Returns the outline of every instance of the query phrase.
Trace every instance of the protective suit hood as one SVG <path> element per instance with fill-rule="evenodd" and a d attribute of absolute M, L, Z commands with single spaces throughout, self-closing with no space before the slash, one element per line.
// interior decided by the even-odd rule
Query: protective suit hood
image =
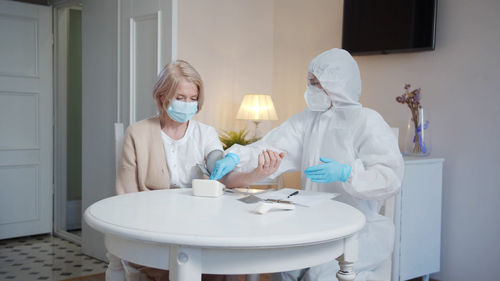
<path fill-rule="evenodd" d="M 319 81 L 321 85 L 326 92 L 336 108 L 349 107 L 361 107 L 359 100 L 361 93 L 361 79 L 359 69 L 357 63 L 347 51 L 335 48 L 324 52 L 320 54 L 311 61 L 308 68 L 308 72 L 314 74 Z"/>

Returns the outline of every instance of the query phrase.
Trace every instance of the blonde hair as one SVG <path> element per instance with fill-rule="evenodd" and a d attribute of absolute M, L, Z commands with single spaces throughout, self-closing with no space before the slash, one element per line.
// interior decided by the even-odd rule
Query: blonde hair
<path fill-rule="evenodd" d="M 181 81 L 185 80 L 196 85 L 198 92 L 198 111 L 200 111 L 202 107 L 204 99 L 204 94 L 203 83 L 200 75 L 192 65 L 183 60 L 177 60 L 166 65 L 159 74 L 158 79 L 153 89 L 153 98 L 157 105 L 160 115 L 164 110 L 164 108 L 168 107 L 169 102 L 175 98 L 177 88 Z M 160 97 L 165 96 L 163 104 L 162 105 Z"/>

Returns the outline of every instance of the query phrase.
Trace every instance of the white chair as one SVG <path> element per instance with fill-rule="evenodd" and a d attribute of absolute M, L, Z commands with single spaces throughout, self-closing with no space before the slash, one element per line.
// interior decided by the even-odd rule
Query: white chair
<path fill-rule="evenodd" d="M 393 260 L 394 251 L 390 258 L 389 258 L 372 273 L 368 279 L 368 281 L 392 281 L 392 270 Z M 381 214 L 387 217 L 394 222 L 396 201 L 396 196 L 393 196 L 385 200 L 381 208 L 380 213 Z M 399 136 L 399 128 L 391 128 L 398 139 Z M 398 233 L 399 229 L 396 229 L 395 232 Z"/>
<path fill-rule="evenodd" d="M 147 276 L 132 266 L 126 261 L 119 258 L 115 256 L 110 253 L 107 253 L 106 256 L 109 262 L 105 274 L 106 281 L 147 281 Z M 121 157 L 123 147 L 124 133 L 124 128 L 122 123 L 114 123 L 115 141 L 115 173 L 119 172 L 118 171 L 118 167 Z"/>
<path fill-rule="evenodd" d="M 372 274 L 368 277 L 368 281 L 392 281 L 392 263 L 393 259 L 392 255 L 388 259 L 384 261 L 384 263 L 374 270 Z M 380 213 L 385 216 L 394 221 L 395 203 L 395 196 L 392 196 L 384 201 Z"/>
<path fill-rule="evenodd" d="M 114 125 L 115 145 L 115 173 L 117 174 L 119 162 L 120 162 L 123 148 L 124 136 L 124 128 L 123 123 L 115 123 Z"/>

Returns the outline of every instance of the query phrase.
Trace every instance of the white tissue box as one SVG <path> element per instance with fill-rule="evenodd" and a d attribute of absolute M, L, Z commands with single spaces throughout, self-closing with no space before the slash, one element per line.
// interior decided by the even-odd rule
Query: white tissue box
<path fill-rule="evenodd" d="M 209 197 L 217 197 L 221 196 L 224 192 L 225 185 L 219 182 L 220 181 L 205 179 L 193 179 L 192 182 L 192 191 L 194 196 Z"/>

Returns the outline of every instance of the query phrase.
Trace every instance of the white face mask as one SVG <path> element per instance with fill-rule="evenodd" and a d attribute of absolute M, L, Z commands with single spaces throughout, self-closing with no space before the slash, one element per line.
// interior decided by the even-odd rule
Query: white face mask
<path fill-rule="evenodd" d="M 308 107 L 311 111 L 326 111 L 331 106 L 331 102 L 329 98 L 325 92 L 321 89 L 315 86 L 308 86 L 304 94 L 304 96 L 306 103 Z"/>

